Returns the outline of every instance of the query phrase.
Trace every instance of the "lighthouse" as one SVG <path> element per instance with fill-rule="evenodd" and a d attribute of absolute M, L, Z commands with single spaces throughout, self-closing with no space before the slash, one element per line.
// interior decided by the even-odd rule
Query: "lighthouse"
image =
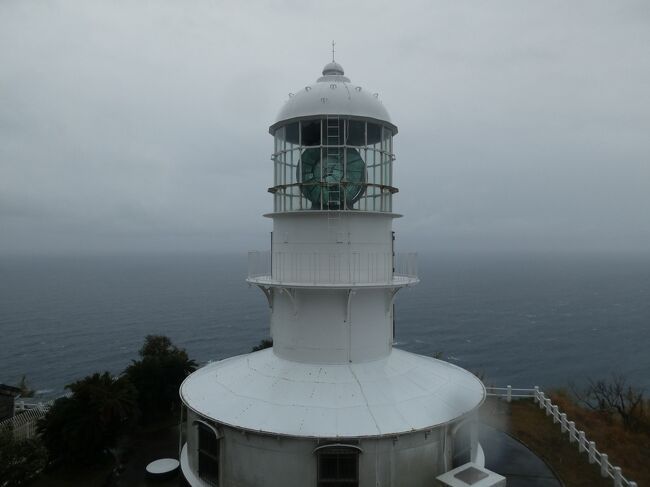
<path fill-rule="evenodd" d="M 317 80 L 291 94 L 268 130 L 273 137 L 272 176 L 273 211 L 263 216 L 273 219 L 270 250 L 249 253 L 248 283 L 261 289 L 269 305 L 272 348 L 211 363 L 190 375 L 179 388 L 183 405 L 180 450 L 182 472 L 190 485 L 229 487 L 415 487 L 434 485 L 437 477 L 467 463 L 481 467 L 483 455 L 477 436 L 477 412 L 485 397 L 484 385 L 471 373 L 446 362 L 394 348 L 394 300 L 401 289 L 418 284 L 416 255 L 396 253 L 392 221 L 400 216 L 392 208 L 398 190 L 393 181 L 394 162 L 393 139 L 399 131 L 377 94 L 347 78 L 341 65 L 333 61 L 325 66 Z"/>

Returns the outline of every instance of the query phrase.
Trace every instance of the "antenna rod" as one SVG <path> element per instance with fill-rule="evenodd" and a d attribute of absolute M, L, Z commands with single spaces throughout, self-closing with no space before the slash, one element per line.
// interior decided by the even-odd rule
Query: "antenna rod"
<path fill-rule="evenodd" d="M 335 62 L 335 43 L 333 39 L 332 44 L 332 62 Z"/>

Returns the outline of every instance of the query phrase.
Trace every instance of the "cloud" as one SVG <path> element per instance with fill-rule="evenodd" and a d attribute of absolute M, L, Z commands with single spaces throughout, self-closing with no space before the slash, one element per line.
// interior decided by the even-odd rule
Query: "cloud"
<path fill-rule="evenodd" d="M 396 138 L 395 178 L 400 188 L 394 206 L 406 216 L 396 223 L 402 245 L 414 250 L 449 249 L 589 250 L 634 251 L 650 249 L 650 108 L 649 9 L 646 2 L 496 2 L 489 6 L 471 2 L 350 3 L 173 1 L 154 2 L 44 1 L 26 0 L 1 3 L 0 9 L 0 252 L 69 252 L 238 250 L 266 246 L 270 223 L 259 215 L 270 210 L 273 202 L 265 189 L 272 185 L 271 140 L 267 130 L 288 93 L 314 81 L 328 58 L 331 38 L 337 41 L 337 57 L 352 80 L 379 93 L 401 131 Z"/>

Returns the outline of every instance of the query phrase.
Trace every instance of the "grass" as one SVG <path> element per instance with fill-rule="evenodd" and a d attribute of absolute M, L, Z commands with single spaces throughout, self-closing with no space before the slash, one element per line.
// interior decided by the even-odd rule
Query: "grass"
<path fill-rule="evenodd" d="M 569 443 L 568 434 L 561 432 L 560 426 L 531 400 L 518 400 L 509 404 L 502 400 L 490 399 L 483 407 L 482 416 L 486 423 L 511 435 L 526 445 L 549 465 L 567 487 L 612 487 L 612 479 L 600 477 L 600 467 L 596 464 L 589 464 L 586 452 L 579 453 L 577 443 Z M 639 487 L 650 486 L 650 468 L 648 464 L 649 440 L 648 436 L 626 431 L 621 425 L 610 421 L 598 414 L 584 409 L 572 402 L 565 394 L 552 395 L 553 403 L 558 405 L 571 421 L 575 421 L 578 430 L 584 430 L 589 441 L 595 441 L 598 450 L 609 455 L 610 463 L 621 467 L 626 478 L 636 481 Z"/>

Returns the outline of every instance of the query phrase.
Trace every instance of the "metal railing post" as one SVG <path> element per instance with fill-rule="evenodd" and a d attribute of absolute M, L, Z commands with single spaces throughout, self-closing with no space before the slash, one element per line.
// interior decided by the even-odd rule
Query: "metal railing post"
<path fill-rule="evenodd" d="M 608 459 L 608 455 L 606 454 L 601 453 L 600 455 L 601 469 L 601 476 L 603 477 L 607 477 L 609 472 Z"/>
<path fill-rule="evenodd" d="M 555 405 L 552 407 L 553 411 L 553 421 L 554 423 L 558 423 L 560 420 L 559 413 L 559 409 L 557 405 Z"/>
<path fill-rule="evenodd" d="M 586 449 L 586 437 L 585 432 L 581 430 L 581 431 L 578 432 L 579 442 L 579 448 L 578 448 L 580 453 L 584 452 Z"/>
<path fill-rule="evenodd" d="M 552 415 L 551 414 L 552 406 L 552 402 L 550 398 L 546 398 L 545 400 L 546 416 Z"/>
<path fill-rule="evenodd" d="M 589 463 L 592 464 L 596 463 L 596 449 L 595 442 L 593 441 L 589 441 L 588 451 L 589 459 Z"/>
<path fill-rule="evenodd" d="M 507 401 L 509 404 L 512 400 L 512 387 L 513 386 L 509 385 L 507 387 Z"/>
<path fill-rule="evenodd" d="M 569 435 L 569 439 L 570 443 L 573 443 L 575 440 L 575 435 L 576 431 L 575 424 L 573 421 L 569 421 L 568 423 L 569 429 L 568 427 Z"/>
<path fill-rule="evenodd" d="M 562 431 L 563 433 L 567 431 L 567 428 L 566 413 L 562 413 L 561 412 L 560 417 L 561 433 Z"/>
<path fill-rule="evenodd" d="M 622 487 L 622 474 L 621 467 L 615 467 L 613 468 L 614 472 L 614 486 L 617 487 Z"/>

